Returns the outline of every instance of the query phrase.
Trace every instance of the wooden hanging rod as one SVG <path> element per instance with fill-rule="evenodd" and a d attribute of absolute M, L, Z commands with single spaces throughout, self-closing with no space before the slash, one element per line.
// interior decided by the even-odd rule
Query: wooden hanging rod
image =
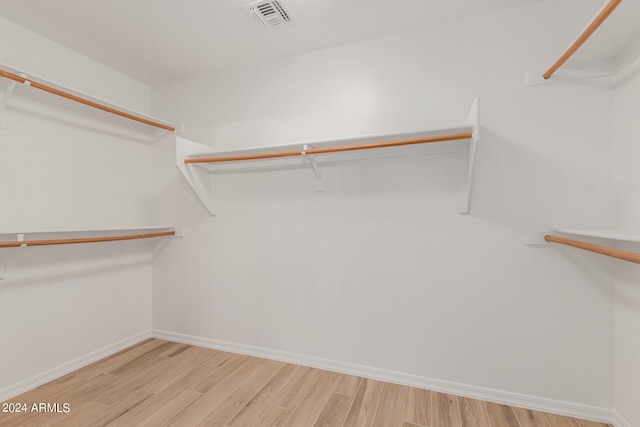
<path fill-rule="evenodd" d="M 551 235 L 545 235 L 544 237 L 545 241 L 550 242 L 557 243 L 574 247 L 611 257 L 640 264 L 640 254 L 632 252 L 616 249 L 594 244 L 584 242 L 560 237 Z"/>
<path fill-rule="evenodd" d="M 116 115 L 151 126 L 163 129 L 171 132 L 176 131 L 174 127 L 131 114 L 78 96 L 44 84 L 36 82 L 15 74 L 10 73 L 0 69 L 0 76 L 24 84 L 30 85 L 30 86 L 73 101 Z"/>
<path fill-rule="evenodd" d="M 185 164 L 200 163 L 207 163 L 224 162 L 273 158 L 298 156 L 305 155 L 322 154 L 349 151 L 390 147 L 418 144 L 447 141 L 466 139 L 472 139 L 473 133 L 461 133 L 454 134 L 413 139 L 357 145 L 333 147 L 321 148 L 310 148 L 305 150 L 301 150 L 271 153 L 249 155 L 188 159 L 183 160 Z"/>
<path fill-rule="evenodd" d="M 610 0 L 606 5 L 574 42 L 565 52 L 543 75 L 543 79 L 548 79 L 570 58 L 599 27 L 619 5 L 623 0 Z"/>
<path fill-rule="evenodd" d="M 0 248 L 6 248 L 26 246 L 34 246 L 57 245 L 69 244 L 90 243 L 105 242 L 129 240 L 150 238 L 157 237 L 172 236 L 177 233 L 174 231 L 167 231 L 165 232 L 161 232 L 129 235 L 111 236 L 102 237 L 80 238 L 65 239 L 45 240 L 16 241 L 6 242 L 0 242 Z"/>

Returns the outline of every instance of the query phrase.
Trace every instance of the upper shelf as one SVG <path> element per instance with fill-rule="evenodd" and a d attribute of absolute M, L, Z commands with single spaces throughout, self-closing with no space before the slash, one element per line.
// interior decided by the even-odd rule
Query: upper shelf
<path fill-rule="evenodd" d="M 608 67 L 612 73 L 617 72 L 640 54 L 640 45 L 638 21 L 640 14 L 640 3 L 636 0 L 626 0 L 615 3 L 611 0 L 600 0 L 604 2 L 603 8 L 617 6 L 603 24 L 598 28 L 596 33 L 567 61 L 564 67 L 568 71 L 583 68 L 587 65 L 601 64 L 601 67 Z"/>
<path fill-rule="evenodd" d="M 306 166 L 312 157 L 316 165 L 325 164 L 341 161 L 375 157 L 389 157 L 394 155 L 388 150 L 383 153 L 371 151 L 361 151 L 381 148 L 390 149 L 395 147 L 449 141 L 472 139 L 474 129 L 471 125 L 462 127 L 451 127 L 420 132 L 372 135 L 330 140 L 311 141 L 292 144 L 286 144 L 256 147 L 250 147 L 234 150 L 208 150 L 188 155 L 184 160 L 184 164 L 193 164 L 214 173 L 221 172 L 236 172 L 254 169 L 266 169 L 293 166 Z"/>
<path fill-rule="evenodd" d="M 4 111 L 4 106 L 13 97 L 43 105 L 56 109 L 76 114 L 132 131 L 151 139 L 155 137 L 162 132 L 171 132 L 175 131 L 174 125 L 168 122 L 140 112 L 126 108 L 99 98 L 38 77 L 31 74 L 27 74 L 16 68 L 0 64 L 0 116 Z"/>
<path fill-rule="evenodd" d="M 418 132 L 360 136 L 340 139 L 255 147 L 231 150 L 214 150 L 208 146 L 176 137 L 176 165 L 210 213 L 214 215 L 213 185 L 208 181 L 207 175 L 254 170 L 294 168 L 311 168 L 316 178 L 316 191 L 322 191 L 322 166 L 356 160 L 416 155 L 416 146 L 431 146 L 427 154 L 464 151 L 467 146 L 466 191 L 465 203 L 461 213 L 467 214 L 469 210 L 471 187 L 476 144 L 480 138 L 479 129 L 479 101 L 476 97 L 471 107 L 467 120 L 451 127 L 427 130 Z M 450 141 L 458 145 L 430 143 Z"/>
<path fill-rule="evenodd" d="M 598 12 L 585 29 L 570 46 L 560 57 L 543 75 L 543 79 L 548 79 L 571 57 L 604 22 L 620 4 L 623 0 L 608 0 Z"/>
<path fill-rule="evenodd" d="M 640 7 L 637 1 L 606 0 L 586 27 L 552 65 L 545 72 L 539 71 L 525 74 L 525 83 L 528 87 L 548 82 L 554 75 L 561 78 L 590 77 L 596 77 L 615 73 L 625 65 L 629 58 L 637 56 L 640 49 L 640 43 L 632 43 L 637 36 L 637 17 L 640 12 Z M 597 31 L 597 36 L 590 37 Z M 557 75 L 558 70 L 563 72 Z"/>

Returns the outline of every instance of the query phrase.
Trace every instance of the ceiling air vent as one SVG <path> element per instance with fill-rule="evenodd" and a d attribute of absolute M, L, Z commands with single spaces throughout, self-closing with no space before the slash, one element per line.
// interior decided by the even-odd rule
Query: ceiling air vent
<path fill-rule="evenodd" d="M 286 23 L 291 20 L 290 16 L 287 10 L 281 0 L 276 0 L 266 1 L 262 0 L 260 1 L 254 2 L 244 6 L 260 23 L 269 28 L 276 27 Z"/>

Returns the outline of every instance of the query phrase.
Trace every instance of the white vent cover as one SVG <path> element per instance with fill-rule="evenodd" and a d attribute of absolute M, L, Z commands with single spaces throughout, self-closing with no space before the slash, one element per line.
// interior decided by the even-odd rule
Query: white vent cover
<path fill-rule="evenodd" d="M 254 2 L 244 6 L 258 21 L 268 28 L 277 27 L 291 20 L 290 16 L 287 10 L 281 0 L 259 0 L 261 1 Z"/>

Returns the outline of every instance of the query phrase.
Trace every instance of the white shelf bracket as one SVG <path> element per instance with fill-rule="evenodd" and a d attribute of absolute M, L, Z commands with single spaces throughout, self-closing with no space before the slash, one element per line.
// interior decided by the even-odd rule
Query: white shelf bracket
<path fill-rule="evenodd" d="M 8 85 L 4 93 L 0 93 L 0 128 L 5 129 L 6 127 L 6 120 L 5 115 L 6 105 L 8 101 L 12 94 L 17 82 L 11 81 Z M 25 76 L 21 74 L 23 77 Z"/>
<path fill-rule="evenodd" d="M 178 237 L 185 237 L 186 233 L 186 229 L 183 225 L 182 227 L 174 227 L 175 235 L 173 236 Z"/>
<path fill-rule="evenodd" d="M 22 233 L 18 233 L 16 236 L 16 240 L 17 242 L 21 242 L 24 241 L 24 234 Z M 28 245 L 24 244 L 22 245 L 19 246 L 21 247 L 25 247 Z"/>
<path fill-rule="evenodd" d="M 314 155 L 307 155 L 306 152 L 311 147 L 306 144 L 303 147 L 303 154 L 310 164 L 315 177 L 314 184 L 314 192 L 324 192 L 324 181 L 322 172 L 317 163 L 315 159 Z"/>
<path fill-rule="evenodd" d="M 197 167 L 189 167 L 183 162 L 191 155 L 198 154 L 211 151 L 211 147 L 184 139 L 180 137 L 175 137 L 176 151 L 176 165 L 184 177 L 198 197 L 209 213 L 213 216 L 215 216 L 214 194 L 215 190 L 215 174 L 210 174 L 201 170 Z"/>
<path fill-rule="evenodd" d="M 526 72 L 524 78 L 524 84 L 528 87 L 541 85 L 551 83 L 555 82 L 550 79 L 544 79 L 542 76 L 543 72 Z"/>
<path fill-rule="evenodd" d="M 551 230 L 541 230 L 527 230 L 524 235 L 523 241 L 525 245 L 530 246 L 548 246 L 548 243 L 544 240 L 544 236 L 551 233 Z"/>
<path fill-rule="evenodd" d="M 469 214 L 473 179 L 473 172 L 475 160 L 477 142 L 480 140 L 479 108 L 479 98 L 475 98 L 472 105 L 467 119 L 465 123 L 472 128 L 472 138 L 469 144 L 467 167 L 466 187 L 466 191 L 464 203 L 464 207 L 460 214 Z"/>

